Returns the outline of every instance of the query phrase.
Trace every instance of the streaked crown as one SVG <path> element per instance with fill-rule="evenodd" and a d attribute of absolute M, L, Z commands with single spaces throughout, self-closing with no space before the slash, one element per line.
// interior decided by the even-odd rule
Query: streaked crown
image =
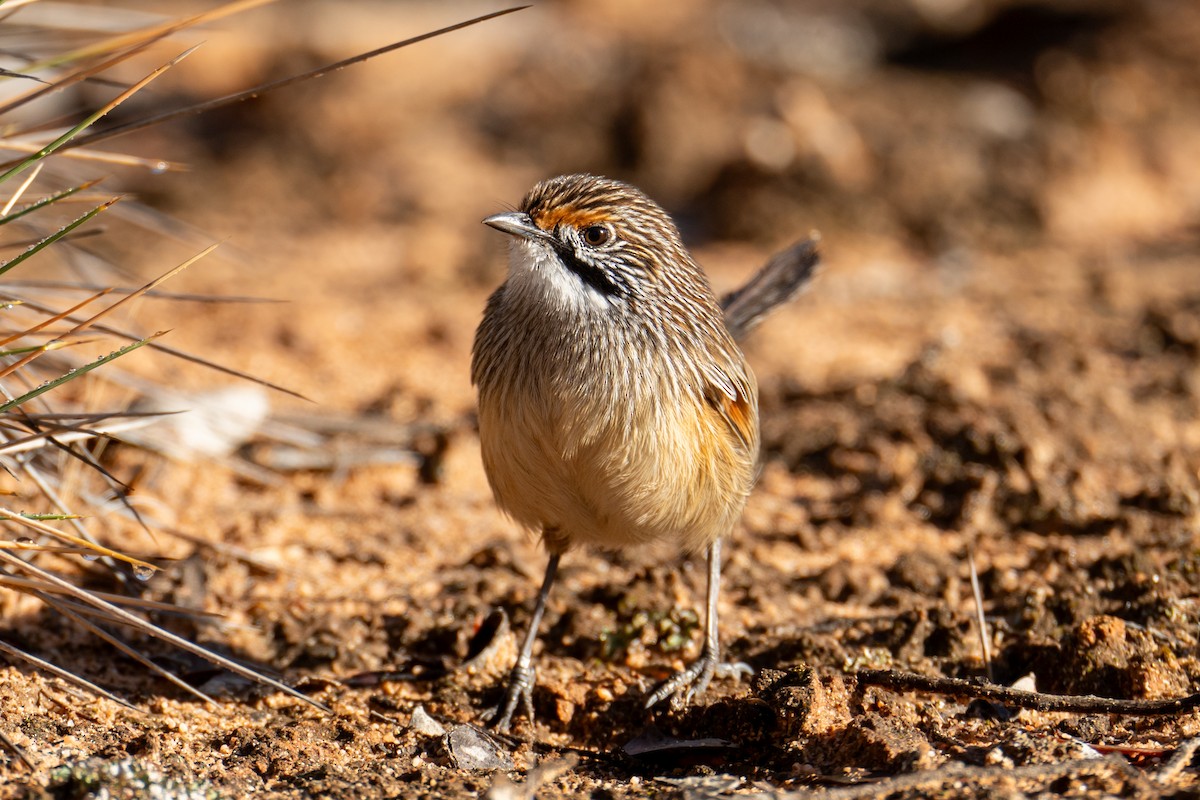
<path fill-rule="evenodd" d="M 539 183 L 523 199 L 519 211 L 495 215 L 484 221 L 489 225 L 551 250 L 564 267 L 585 289 L 608 301 L 608 307 L 636 312 L 659 324 L 671 322 L 670 315 L 722 319 L 706 278 L 683 245 L 677 227 L 662 208 L 634 186 L 615 180 L 586 174 L 559 176 Z"/>

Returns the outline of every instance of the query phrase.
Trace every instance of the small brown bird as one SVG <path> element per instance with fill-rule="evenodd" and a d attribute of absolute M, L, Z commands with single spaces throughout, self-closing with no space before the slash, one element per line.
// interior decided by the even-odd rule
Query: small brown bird
<path fill-rule="evenodd" d="M 472 380 L 477 387 L 483 464 L 499 506 L 521 524 L 539 533 L 550 557 L 532 619 L 501 704 L 491 714 L 497 729 L 506 730 L 519 703 L 532 720 L 533 644 L 562 553 L 577 544 L 610 549 L 667 540 L 690 552 L 706 548 L 709 568 L 704 642 L 701 658 L 650 694 L 647 707 L 669 697 L 681 703 L 704 691 L 713 676 L 749 672 L 748 666 L 721 663 L 717 624 L 722 540 L 738 521 L 756 476 L 759 442 L 756 381 L 729 328 L 749 328 L 763 313 L 762 303 L 742 303 L 738 324 L 729 326 L 704 274 L 683 245 L 678 231 L 666 213 L 638 189 L 615 180 L 573 174 L 541 182 L 530 191 L 517 211 L 492 215 L 483 222 L 514 237 L 508 278 L 489 300 L 473 349 Z M 810 261 L 800 273 L 792 269 L 790 288 L 766 303 L 773 305 L 794 294 L 816 264 L 815 248 L 809 247 Z"/>

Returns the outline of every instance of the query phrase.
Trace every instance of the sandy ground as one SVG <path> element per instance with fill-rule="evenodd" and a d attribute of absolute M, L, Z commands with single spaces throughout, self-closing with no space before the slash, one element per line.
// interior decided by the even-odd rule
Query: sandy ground
<path fill-rule="evenodd" d="M 142 330 L 172 329 L 165 342 L 295 390 L 308 401 L 268 392 L 274 421 L 233 459 L 161 462 L 132 447 L 110 447 L 104 458 L 117 475 L 137 471 L 147 513 L 209 545 L 119 527 L 122 547 L 174 558 L 146 587 L 151 597 L 222 614 L 221 620 L 159 619 L 208 646 L 276 672 L 334 711 L 327 715 L 149 642 L 140 645 L 219 703 L 204 705 L 35 603 L 6 598 L 4 635 L 134 701 L 145 713 L 71 693 L 62 682 L 16 662 L 0 670 L 0 727 L 33 763 L 0 762 L 0 797 L 137 797 L 139 775 L 178 796 L 491 797 L 712 797 L 811 791 L 852 797 L 1193 796 L 1197 773 L 1172 751 L 1200 731 L 1194 712 L 1147 716 L 1042 712 L 865 685 L 854 674 L 868 667 L 1009 683 L 1030 674 L 1041 692 L 1149 700 L 1189 695 L 1197 686 L 1200 340 L 1200 8 L 1189 2 L 783 2 L 552 2 L 253 101 L 105 145 L 189 164 L 188 172 L 119 171 L 112 183 L 189 228 L 146 233 L 123 211 L 99 249 L 143 277 L 164 270 L 214 239 L 228 244 L 170 285 L 174 291 L 274 298 L 284 303 L 245 305 L 142 299 L 134 319 Z M 820 229 L 826 268 L 808 292 L 757 330 L 745 347 L 761 386 L 764 473 L 727 553 L 720 622 L 729 653 L 760 671 L 752 682 L 720 682 L 689 710 L 642 712 L 643 694 L 699 650 L 703 565 L 668 550 L 568 554 L 543 627 L 535 724 L 518 722 L 513 740 L 473 732 L 515 652 L 515 634 L 490 628 L 498 607 L 522 630 L 546 559 L 535 542 L 495 511 L 480 461 L 467 363 L 485 297 L 503 279 L 505 242 L 477 220 L 514 205 L 537 179 L 583 170 L 637 183 L 671 212 L 718 290 L 736 287 L 774 250 Z M 493 9 L 485 3 L 282 3 L 222 22 L 139 110 L 231 92 Z M 126 369 L 182 392 L 247 385 L 157 354 L 138 353 Z M 967 559 L 975 553 L 992 659 L 980 647 Z M 88 585 L 112 588 L 99 570 Z"/>

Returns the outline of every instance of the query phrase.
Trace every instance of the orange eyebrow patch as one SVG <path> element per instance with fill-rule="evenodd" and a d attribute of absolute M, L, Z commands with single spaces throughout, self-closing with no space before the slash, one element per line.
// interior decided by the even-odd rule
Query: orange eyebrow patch
<path fill-rule="evenodd" d="M 563 206 L 537 210 L 531 213 L 534 222 L 543 230 L 552 230 L 563 225 L 581 229 L 590 225 L 611 220 L 613 215 L 605 211 L 592 208 L 577 208 L 573 206 Z"/>

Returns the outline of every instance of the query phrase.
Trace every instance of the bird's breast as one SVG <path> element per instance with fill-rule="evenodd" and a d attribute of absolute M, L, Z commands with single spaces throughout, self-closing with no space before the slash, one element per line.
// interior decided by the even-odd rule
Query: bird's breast
<path fill-rule="evenodd" d="M 753 481 L 754 454 L 747 454 L 705 402 L 703 393 L 650 337 L 640 340 L 617 334 L 604 318 L 579 318 L 569 325 L 547 317 L 545 305 L 521 310 L 492 303 L 478 334 L 473 373 L 479 389 L 479 423 L 484 464 L 499 505 L 519 522 L 535 530 L 555 529 L 564 546 L 578 542 L 608 547 L 672 538 L 688 549 L 697 549 L 731 530 Z"/>

